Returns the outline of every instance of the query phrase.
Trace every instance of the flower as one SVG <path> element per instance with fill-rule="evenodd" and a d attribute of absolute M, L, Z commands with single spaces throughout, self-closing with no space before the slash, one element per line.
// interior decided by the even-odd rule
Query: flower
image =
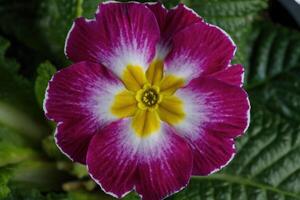
<path fill-rule="evenodd" d="M 105 192 L 119 198 L 134 189 L 145 200 L 157 200 L 162 199 L 184 188 L 192 175 L 208 175 L 224 167 L 233 157 L 235 153 L 234 138 L 244 133 L 249 123 L 249 103 L 247 94 L 242 88 L 243 66 L 230 64 L 236 48 L 230 37 L 221 29 L 207 23 L 193 11 L 182 4 L 170 10 L 165 9 L 160 3 L 143 4 L 135 2 L 126 3 L 106 2 L 100 4 L 94 19 L 90 20 L 83 18 L 76 19 L 66 39 L 65 54 L 74 64 L 56 73 L 49 83 L 44 103 L 45 116 L 57 123 L 55 138 L 58 146 L 70 159 L 87 165 L 89 173 Z"/>

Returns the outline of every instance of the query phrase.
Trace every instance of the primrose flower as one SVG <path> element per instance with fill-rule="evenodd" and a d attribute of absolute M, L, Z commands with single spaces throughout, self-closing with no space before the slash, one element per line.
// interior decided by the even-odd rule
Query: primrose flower
<path fill-rule="evenodd" d="M 58 146 L 64 154 L 74 161 L 87 165 L 89 173 L 105 192 L 119 198 L 134 190 L 145 200 L 157 200 L 162 199 L 184 188 L 188 183 L 191 176 L 208 175 L 224 167 L 233 157 L 235 153 L 234 138 L 244 133 L 248 126 L 249 118 L 249 103 L 247 94 L 242 88 L 243 66 L 230 64 L 235 52 L 236 47 L 230 37 L 222 30 L 205 22 L 194 12 L 182 4 L 170 10 L 165 9 L 160 3 L 145 4 L 134 2 L 126 3 L 106 2 L 100 4 L 94 19 L 90 20 L 83 18 L 76 19 L 66 39 L 65 53 L 74 64 L 56 73 L 49 83 L 44 103 L 44 109 L 47 117 L 57 123 L 55 138 Z"/>

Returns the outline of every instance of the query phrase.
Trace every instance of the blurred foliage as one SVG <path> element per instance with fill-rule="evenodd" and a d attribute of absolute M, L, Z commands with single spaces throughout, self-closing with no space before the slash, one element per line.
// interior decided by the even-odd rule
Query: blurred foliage
<path fill-rule="evenodd" d="M 46 121 L 42 109 L 45 90 L 52 75 L 59 69 L 69 64 L 64 55 L 64 41 L 75 17 L 83 16 L 92 18 L 100 0 L 0 0 L 0 164 L 0 199 L 11 200 L 74 200 L 113 199 L 103 193 L 88 176 L 85 166 L 70 162 L 56 147 L 53 136 L 55 125 Z M 234 63 L 243 63 L 246 69 L 245 82 L 252 106 L 251 115 L 251 125 L 246 135 L 238 139 L 237 148 L 238 154 L 228 167 L 218 173 L 205 177 L 193 178 L 187 189 L 168 199 L 180 200 L 259 199 L 300 199 L 300 77 L 300 33 L 272 23 L 267 16 L 268 10 L 267 0 L 184 0 L 183 2 L 195 10 L 208 22 L 218 25 L 231 35 L 239 48 Z M 28 60 L 34 62 L 29 75 L 23 72 L 27 70 L 17 62 L 26 60 L 25 65 L 29 66 Z M 15 56 L 11 53 L 7 57 L 11 42 L 13 50 L 21 45 L 23 52 Z M 168 9 L 178 4 L 179 0 L 162 0 Z M 130 193 L 124 200 L 135 200 L 140 198 L 134 193 Z"/>
<path fill-rule="evenodd" d="M 36 97 L 40 106 L 42 107 L 46 89 L 49 81 L 54 73 L 56 72 L 56 68 L 49 62 L 47 62 L 40 64 L 40 65 L 37 69 L 37 76 L 35 82 L 35 91 Z"/>

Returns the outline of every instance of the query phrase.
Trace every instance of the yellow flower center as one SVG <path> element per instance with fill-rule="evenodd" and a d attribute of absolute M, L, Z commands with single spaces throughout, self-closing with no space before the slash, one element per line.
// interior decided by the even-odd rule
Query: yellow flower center
<path fill-rule="evenodd" d="M 138 108 L 144 110 L 148 109 L 152 111 L 156 109 L 157 109 L 158 106 L 162 99 L 162 95 L 158 92 L 160 92 L 159 87 L 151 85 L 149 83 L 145 83 L 147 84 L 144 84 L 143 88 L 142 88 L 136 92 L 136 96 L 135 97 L 138 103 Z"/>
<path fill-rule="evenodd" d="M 143 92 L 141 100 L 142 103 L 147 106 L 150 107 L 154 106 L 158 102 L 159 96 L 159 95 L 156 91 L 155 89 L 151 88 L 148 89 L 144 91 Z"/>
<path fill-rule="evenodd" d="M 125 69 L 121 78 L 126 88 L 117 94 L 116 95 L 111 107 L 111 113 L 119 118 L 132 117 L 132 127 L 136 134 L 141 137 L 146 137 L 158 131 L 162 120 L 172 125 L 176 124 L 183 120 L 185 116 L 183 105 L 183 101 L 173 94 L 177 91 L 176 90 L 184 85 L 184 80 L 172 75 L 164 75 L 163 68 L 163 61 L 156 60 L 151 63 L 146 72 L 144 72 L 142 67 L 129 65 Z"/>

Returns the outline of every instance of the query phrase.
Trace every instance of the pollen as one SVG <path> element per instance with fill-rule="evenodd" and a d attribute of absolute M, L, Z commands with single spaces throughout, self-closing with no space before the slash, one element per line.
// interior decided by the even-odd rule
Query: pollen
<path fill-rule="evenodd" d="M 141 100 L 145 105 L 150 107 L 155 105 L 158 102 L 159 96 L 155 89 L 149 88 L 151 89 L 148 89 L 143 92 Z"/>

